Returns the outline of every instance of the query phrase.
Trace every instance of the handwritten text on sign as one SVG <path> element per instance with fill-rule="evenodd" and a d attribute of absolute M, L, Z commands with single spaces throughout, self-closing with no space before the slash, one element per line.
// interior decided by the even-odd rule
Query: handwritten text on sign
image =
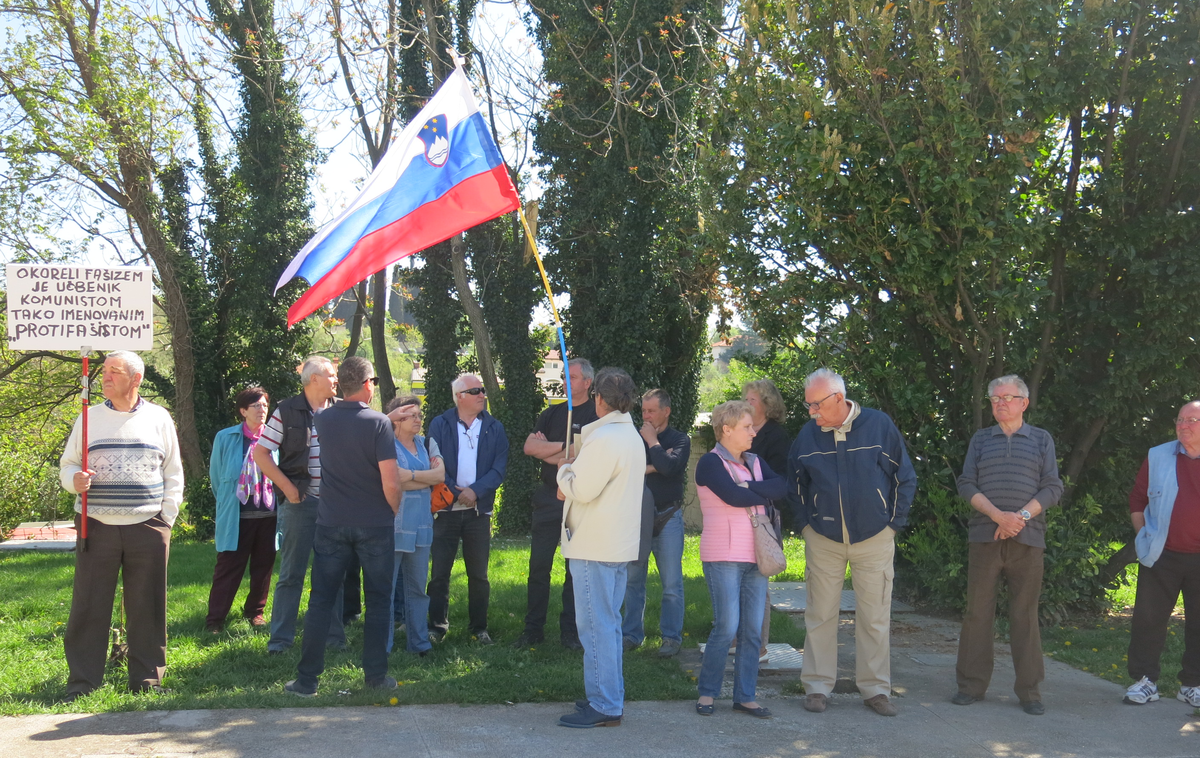
<path fill-rule="evenodd" d="M 77 350 L 85 346 L 100 350 L 150 350 L 153 346 L 153 301 L 151 271 L 148 267 L 99 267 L 70 265 L 7 264 L 7 330 L 10 350 Z"/>

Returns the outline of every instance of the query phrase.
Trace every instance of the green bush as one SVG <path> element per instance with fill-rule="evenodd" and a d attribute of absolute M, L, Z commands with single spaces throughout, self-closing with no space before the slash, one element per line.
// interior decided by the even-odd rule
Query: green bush
<path fill-rule="evenodd" d="M 174 539 L 186 541 L 204 541 L 211 540 L 215 533 L 215 497 L 210 486 L 210 479 L 206 476 L 189 479 L 185 484 L 184 503 L 174 533 Z"/>
<path fill-rule="evenodd" d="M 940 608 L 960 611 L 965 607 L 968 551 L 966 523 L 972 509 L 955 492 L 940 486 L 919 488 L 910 514 L 909 525 L 899 536 L 898 545 L 902 568 L 897 574 L 897 582 L 906 594 L 914 599 Z"/>
<path fill-rule="evenodd" d="M 29 521 L 70 520 L 73 516 L 73 496 L 62 489 L 58 477 L 58 467 L 29 453 L 8 447 L 0 450 L 0 538 L 5 537 L 20 523 Z"/>
<path fill-rule="evenodd" d="M 1044 624 L 1058 624 L 1072 611 L 1097 611 L 1106 604 L 1107 592 L 1100 572 L 1117 547 L 1104 540 L 1098 522 L 1103 510 L 1102 506 L 1089 495 L 1069 501 L 1064 507 L 1051 508 L 1046 512 L 1047 524 L 1044 582 L 1040 610 Z"/>

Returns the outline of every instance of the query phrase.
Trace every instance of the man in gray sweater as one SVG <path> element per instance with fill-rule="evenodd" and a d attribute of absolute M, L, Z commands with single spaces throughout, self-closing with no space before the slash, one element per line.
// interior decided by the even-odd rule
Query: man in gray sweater
<path fill-rule="evenodd" d="M 993 670 L 994 620 L 998 580 L 1003 576 L 1008 581 L 1011 647 L 1016 677 L 1014 689 L 1026 714 L 1043 715 L 1039 686 L 1045 677 L 1037 612 L 1043 576 L 1046 523 L 1043 510 L 1056 504 L 1064 491 L 1056 463 L 1054 442 L 1049 433 L 1024 422 L 1023 415 L 1029 404 L 1029 390 L 1021 378 L 1012 374 L 991 381 L 988 392 L 996 425 L 977 431 L 971 439 L 962 475 L 958 479 L 958 492 L 976 511 L 968 525 L 969 550 L 967 608 L 962 627 L 956 670 L 958 689 L 951 702 L 964 706 L 984 698 Z"/>

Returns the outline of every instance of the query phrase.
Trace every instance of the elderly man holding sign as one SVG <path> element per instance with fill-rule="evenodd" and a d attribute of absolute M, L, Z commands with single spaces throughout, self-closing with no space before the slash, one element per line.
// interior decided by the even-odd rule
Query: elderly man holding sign
<path fill-rule="evenodd" d="M 89 496 L 87 548 L 77 551 L 71 610 L 64 640 L 69 670 L 66 698 L 69 702 L 102 687 L 117 578 L 122 575 L 127 620 L 129 688 L 136 692 L 159 692 L 166 661 L 166 611 L 167 565 L 171 531 L 183 494 L 183 471 L 174 423 L 165 409 L 138 396 L 144 373 L 144 361 L 132 351 L 109 352 L 103 367 L 103 389 L 106 400 L 85 410 L 90 428 L 86 469 L 83 464 L 82 416 L 77 419 L 60 461 L 61 484 L 70 492 Z M 76 498 L 76 513 L 82 514 L 81 498 Z M 77 531 L 82 527 L 82 515 L 75 516 Z"/>

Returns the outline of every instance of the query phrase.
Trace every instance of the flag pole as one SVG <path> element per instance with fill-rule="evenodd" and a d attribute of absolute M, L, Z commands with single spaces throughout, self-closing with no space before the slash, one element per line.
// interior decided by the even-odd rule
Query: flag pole
<path fill-rule="evenodd" d="M 82 391 L 81 395 L 82 405 L 82 468 L 84 472 L 88 472 L 88 424 L 90 393 L 89 357 L 91 350 L 90 346 L 85 346 L 81 348 L 82 362 Z M 81 492 L 81 518 L 80 531 L 78 536 L 81 552 L 87 552 L 88 528 L 88 491 Z"/>
<path fill-rule="evenodd" d="M 573 411 L 571 401 L 571 387 L 563 327 L 559 312 L 556 307 L 553 295 L 537 244 L 524 212 L 523 207 L 519 205 L 517 210 L 519 218 L 527 240 L 534 255 L 550 305 L 560 346 L 560 352 L 563 362 L 564 377 L 567 408 L 567 426 L 564 447 L 564 456 L 570 458 L 570 447 L 573 441 L 572 433 L 573 419 Z"/>

